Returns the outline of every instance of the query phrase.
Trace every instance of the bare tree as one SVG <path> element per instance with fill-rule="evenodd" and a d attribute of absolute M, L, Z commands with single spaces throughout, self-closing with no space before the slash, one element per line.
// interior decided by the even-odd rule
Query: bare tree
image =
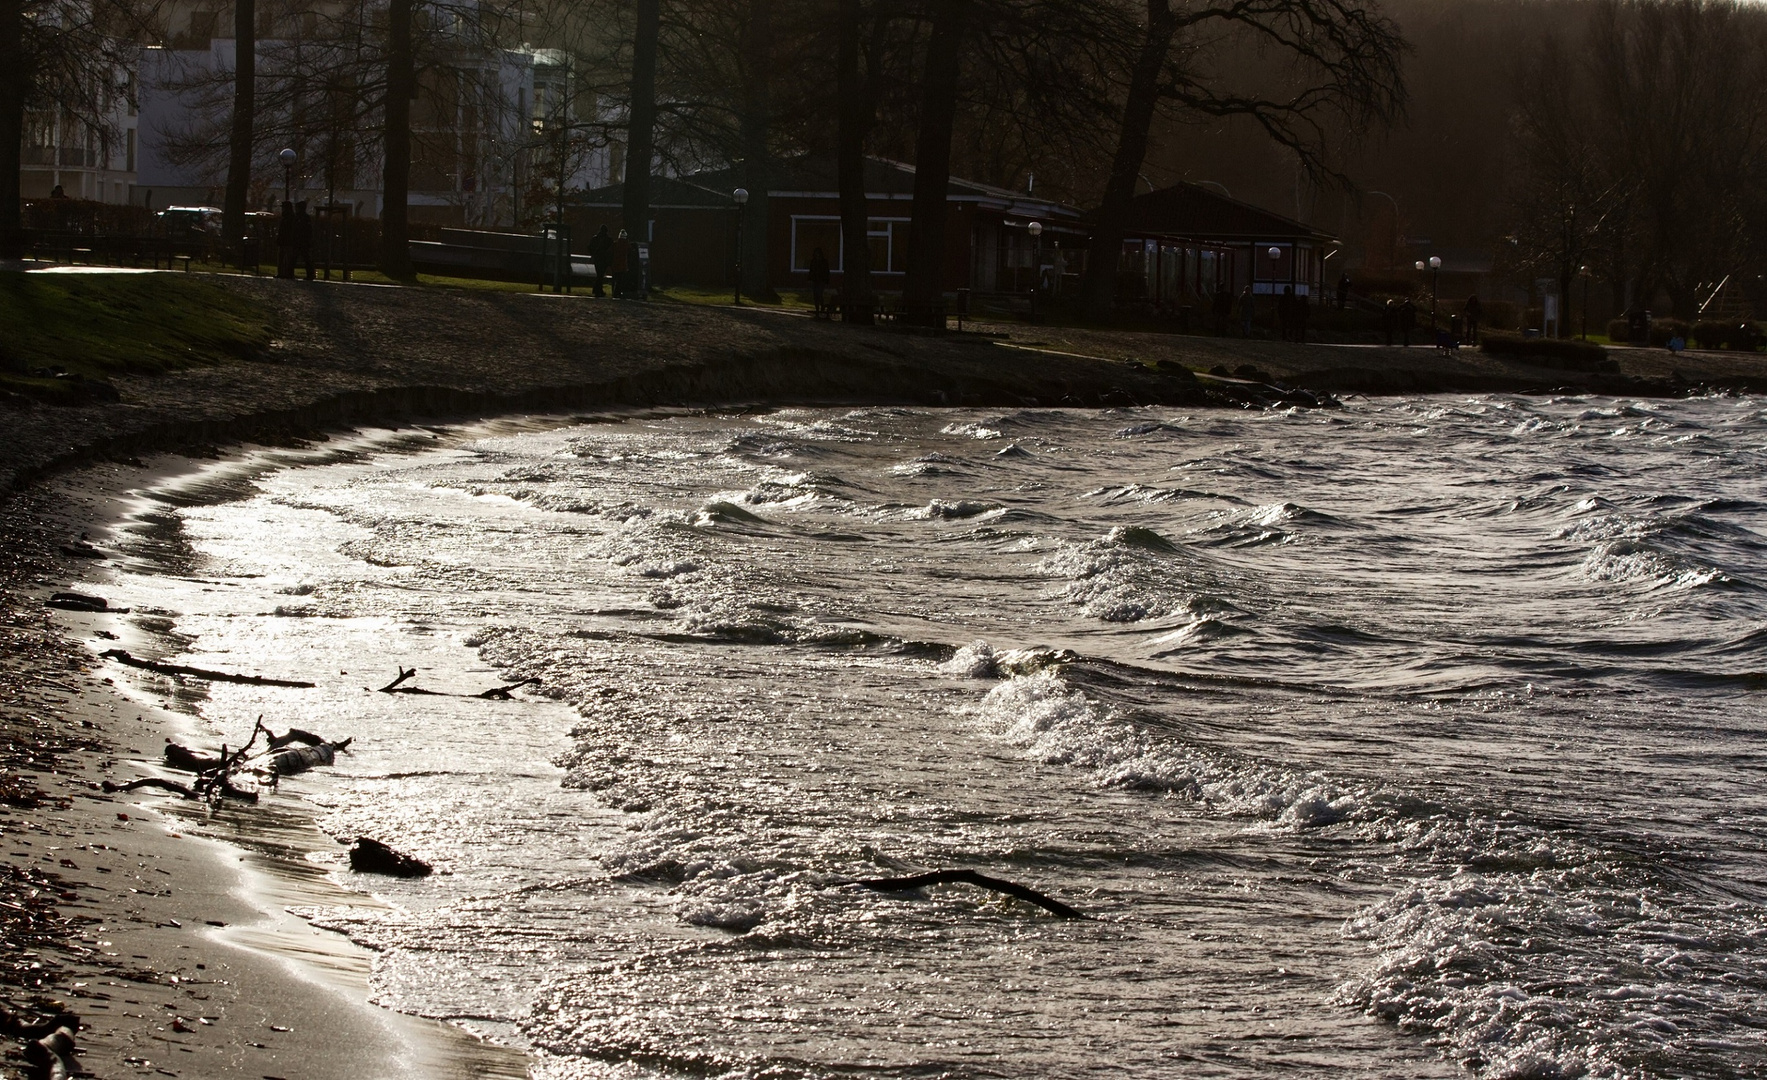
<path fill-rule="evenodd" d="M 623 220 L 625 229 L 632 237 L 647 235 L 649 219 L 649 183 L 655 154 L 654 131 L 656 120 L 656 81 L 660 26 L 660 0 L 638 0 L 631 68 L 630 92 L 627 105 L 628 127 L 625 162 Z"/>
<path fill-rule="evenodd" d="M 253 132 L 256 116 L 256 0 L 235 0 L 235 50 L 234 89 L 231 114 L 228 169 L 223 204 L 223 235 L 229 243 L 243 236 L 252 169 L 254 143 Z"/>
<path fill-rule="evenodd" d="M 1131 71 L 1117 150 L 1097 218 L 1082 289 L 1082 300 L 1090 316 L 1103 317 L 1111 308 L 1128 202 L 1144 159 L 1154 110 L 1161 104 L 1186 115 L 1213 118 L 1246 117 L 1272 142 L 1293 154 L 1306 176 L 1350 187 L 1349 178 L 1328 160 L 1333 133 L 1388 124 L 1400 117 L 1406 98 L 1400 64 L 1405 46 L 1397 27 L 1364 0 L 1247 0 L 1219 6 L 1204 3 L 1173 9 L 1170 0 L 1148 0 L 1142 45 Z M 1239 39 L 1255 43 L 1280 67 L 1283 78 L 1253 83 L 1214 62 L 1223 45 Z"/>
<path fill-rule="evenodd" d="M 104 144 L 116 137 L 108 118 L 120 94 L 132 92 L 124 75 L 133 69 L 139 41 L 149 34 L 154 13 L 150 5 L 129 0 L 0 0 L 0 258 L 15 259 L 24 253 L 20 209 L 22 148 L 27 110 L 56 112 L 64 123 L 83 130 Z"/>
<path fill-rule="evenodd" d="M 1625 176 L 1631 188 L 1633 241 L 1638 251 L 1638 299 L 1644 302 L 1657 287 L 1667 293 L 1678 316 L 1692 318 L 1703 292 L 1747 264 L 1760 245 L 1750 234 L 1751 181 L 1760 177 L 1767 158 L 1767 13 L 1726 0 L 1602 0 L 1593 7 L 1589 42 L 1590 74 L 1596 99 L 1595 120 L 1601 139 L 1615 147 L 1614 174 Z"/>

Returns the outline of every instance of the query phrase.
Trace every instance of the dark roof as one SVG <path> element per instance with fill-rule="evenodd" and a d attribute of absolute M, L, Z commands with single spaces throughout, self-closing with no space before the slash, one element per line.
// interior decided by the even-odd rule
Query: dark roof
<path fill-rule="evenodd" d="M 678 177 L 651 177 L 650 205 L 654 208 L 727 208 L 731 205 L 730 192 L 744 183 L 737 167 L 704 170 Z M 777 162 L 769 194 L 774 197 L 797 195 L 838 198 L 838 171 L 833 158 L 808 155 Z M 980 201 L 1027 214 L 1081 217 L 1079 209 L 1029 195 L 951 176 L 947 189 L 949 199 Z M 879 199 L 911 196 L 916 172 L 912 166 L 887 159 L 867 158 L 865 162 L 865 185 L 868 196 Z M 623 203 L 624 184 L 614 184 L 584 192 L 570 200 L 579 206 L 617 206 Z"/>
<path fill-rule="evenodd" d="M 1201 240 L 1262 240 L 1296 239 L 1331 240 L 1331 235 L 1304 223 L 1222 195 L 1198 184 L 1181 182 L 1173 186 L 1134 197 L 1129 204 L 1126 232 L 1133 235 L 1169 235 Z"/>

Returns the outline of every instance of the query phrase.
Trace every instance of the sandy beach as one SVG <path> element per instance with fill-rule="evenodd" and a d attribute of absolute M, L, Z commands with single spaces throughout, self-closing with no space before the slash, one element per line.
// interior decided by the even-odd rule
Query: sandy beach
<path fill-rule="evenodd" d="M 120 402 L 0 411 L 0 605 L 0 851 L 6 884 L 0 910 L 0 1005 L 26 1020 L 60 1006 L 81 1015 L 80 1066 L 93 1076 L 324 1077 L 520 1077 L 523 1060 L 447 1025 L 406 1017 L 367 1003 L 369 953 L 288 913 L 289 908 L 376 903 L 369 895 L 341 890 L 306 855 L 331 842 L 283 798 L 207 812 L 149 792 L 105 794 L 99 783 L 144 775 L 185 720 L 115 683 L 98 651 L 130 643 L 128 623 L 113 614 L 45 610 L 42 599 L 58 590 L 102 591 L 103 563 L 62 552 L 85 533 L 98 548 L 128 492 L 189 464 L 249 445 L 299 446 L 351 427 L 532 412 L 783 402 L 960 404 L 1015 407 L 1137 404 L 1237 408 L 1278 403 L 1290 389 L 1315 394 L 1566 389 L 1657 396 L 1696 386 L 1760 386 L 1760 357 L 1617 351 L 1621 373 L 1597 376 L 1535 368 L 1474 353 L 1322 346 L 1022 326 L 979 326 L 976 333 L 933 337 L 888 330 L 856 330 L 777 312 L 237 279 L 233 284 L 279 311 L 278 339 L 263 360 L 118 381 Z M 0 1077 L 24 1072 L 17 1042 L 9 1043 Z M 1257 377 L 1208 378 L 1209 368 L 1257 368 Z"/>

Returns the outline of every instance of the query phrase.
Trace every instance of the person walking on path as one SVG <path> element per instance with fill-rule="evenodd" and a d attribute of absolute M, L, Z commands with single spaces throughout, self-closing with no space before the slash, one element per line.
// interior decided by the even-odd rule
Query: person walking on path
<path fill-rule="evenodd" d="M 1464 318 L 1466 335 L 1464 340 L 1466 344 L 1473 346 L 1478 344 L 1479 327 L 1482 317 L 1482 304 L 1475 293 L 1469 297 L 1464 308 Z"/>
<path fill-rule="evenodd" d="M 610 259 L 613 278 L 613 298 L 623 298 L 630 289 L 629 266 L 631 259 L 630 243 L 627 231 L 622 229 L 613 242 Z"/>
<path fill-rule="evenodd" d="M 293 226 L 293 239 L 294 257 L 291 266 L 290 277 L 295 276 L 295 269 L 304 265 L 306 281 L 315 281 L 315 269 L 313 257 L 313 245 L 314 223 L 308 212 L 308 203 L 304 201 L 296 202 Z"/>
<path fill-rule="evenodd" d="M 1338 311 L 1346 310 L 1349 293 L 1351 288 L 1351 277 L 1344 272 L 1337 283 L 1336 304 Z"/>
<path fill-rule="evenodd" d="M 286 199 L 282 205 L 276 236 L 277 252 L 277 278 L 294 279 L 295 249 L 295 235 L 294 204 Z"/>
<path fill-rule="evenodd" d="M 824 316 L 824 295 L 831 276 L 830 264 L 822 248 L 816 247 L 813 251 L 808 266 L 808 274 L 812 292 L 814 310 L 817 317 Z"/>
<path fill-rule="evenodd" d="M 1409 348 L 1411 333 L 1416 321 L 1416 307 L 1412 299 L 1406 297 L 1400 305 L 1398 313 L 1403 347 Z"/>
<path fill-rule="evenodd" d="M 611 265 L 611 259 L 613 244 L 607 225 L 603 224 L 589 242 L 588 250 L 594 270 L 593 287 L 593 296 L 606 298 L 605 284 Z"/>
<path fill-rule="evenodd" d="M 1255 302 L 1253 288 L 1249 283 L 1243 290 L 1239 299 L 1242 336 L 1248 338 L 1252 336 Z"/>
<path fill-rule="evenodd" d="M 1224 282 L 1217 282 L 1212 299 L 1213 331 L 1220 336 L 1226 336 L 1229 332 L 1233 302 L 1233 295 Z"/>

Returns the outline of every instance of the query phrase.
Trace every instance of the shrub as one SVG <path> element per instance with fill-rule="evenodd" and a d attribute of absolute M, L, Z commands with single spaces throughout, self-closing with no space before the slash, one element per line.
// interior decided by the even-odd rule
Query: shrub
<path fill-rule="evenodd" d="M 1745 351 L 1756 351 L 1762 339 L 1761 328 L 1753 323 L 1739 322 L 1700 321 L 1692 327 L 1692 337 L 1700 349 L 1727 349 Z"/>
<path fill-rule="evenodd" d="M 1512 301 L 1492 300 L 1482 302 L 1483 314 L 1482 327 L 1499 331 L 1516 330 L 1520 328 L 1521 309 L 1519 305 Z"/>
<path fill-rule="evenodd" d="M 1483 336 L 1480 347 L 1483 352 L 1559 369 L 1595 372 L 1617 370 L 1617 363 L 1608 359 L 1606 349 L 1596 343 L 1571 339 L 1530 338 L 1504 333 L 1489 333 Z"/>
<path fill-rule="evenodd" d="M 1629 342 L 1630 326 L 1628 320 L 1624 318 L 1611 319 L 1607 326 L 1607 336 L 1611 342 Z"/>

